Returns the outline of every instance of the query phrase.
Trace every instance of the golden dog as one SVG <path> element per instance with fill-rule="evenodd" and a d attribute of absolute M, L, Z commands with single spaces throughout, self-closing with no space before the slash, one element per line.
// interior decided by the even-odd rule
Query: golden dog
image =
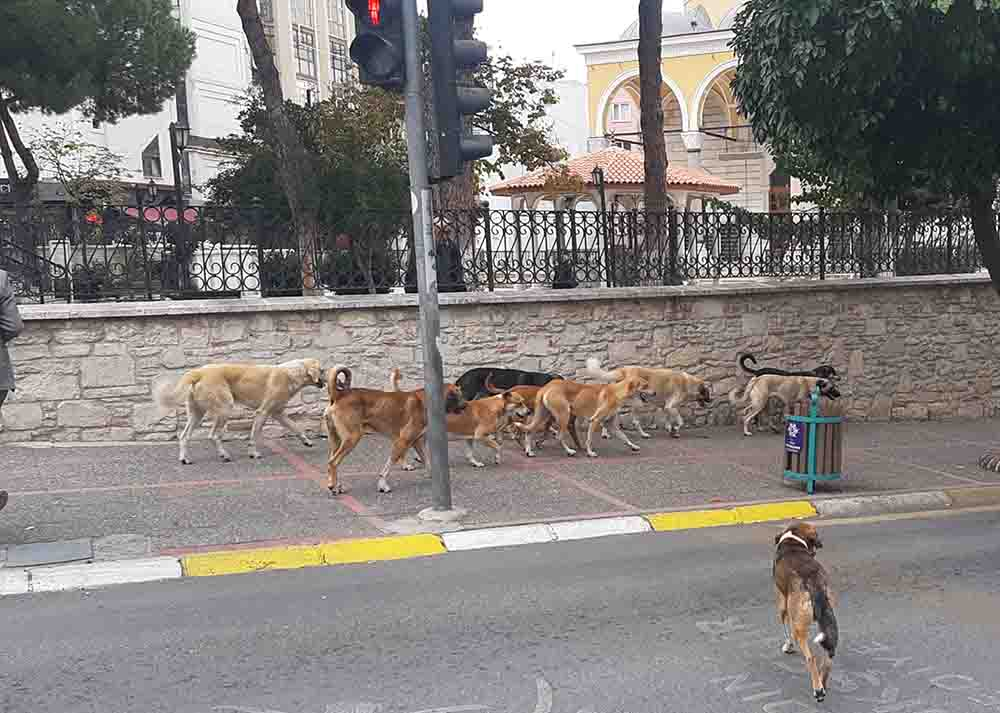
<path fill-rule="evenodd" d="M 710 384 L 701 378 L 682 371 L 663 368 L 650 368 L 638 366 L 627 366 L 608 371 L 602 369 L 599 359 L 591 358 L 586 361 L 585 374 L 598 381 L 611 383 L 631 378 L 645 379 L 656 396 L 650 401 L 655 405 L 650 430 L 656 430 L 656 410 L 662 410 L 664 414 L 664 428 L 670 431 L 673 438 L 679 438 L 679 430 L 685 423 L 677 407 L 691 401 L 696 401 L 704 406 L 710 404 L 713 398 Z M 647 439 L 651 437 L 643 428 L 637 412 L 640 404 L 633 398 L 632 409 L 632 423 L 642 438 Z M 608 439 L 609 435 L 605 427 L 601 436 Z"/>
<path fill-rule="evenodd" d="M 529 443 L 527 435 L 518 427 L 517 423 L 525 423 L 527 417 L 515 416 L 503 431 L 521 443 L 527 456 L 534 456 L 533 448 L 540 448 L 544 443 L 549 433 L 558 437 L 559 431 L 553 416 L 549 416 L 548 429 L 542 431 L 542 435 L 533 444 Z M 525 400 L 532 414 L 538 409 L 538 396 L 543 387 L 522 385 L 513 387 L 507 391 L 521 395 Z M 492 394 L 503 394 L 505 390 L 497 388 L 488 375 L 485 381 L 485 389 Z M 577 451 L 582 450 L 582 446 L 574 426 L 569 432 Z"/>
<path fill-rule="evenodd" d="M 746 403 L 743 415 L 745 436 L 752 436 L 750 425 L 759 413 L 763 411 L 771 397 L 777 397 L 786 407 L 791 404 L 808 398 L 817 385 L 822 396 L 833 399 L 840 398 L 840 392 L 831 380 L 817 377 L 769 375 L 755 376 L 748 382 L 741 397 L 737 397 L 738 387 L 733 389 L 729 395 L 730 402 L 735 405 Z"/>
<path fill-rule="evenodd" d="M 804 656 L 816 701 L 823 701 L 826 695 L 826 686 L 839 638 L 839 630 L 833 607 L 834 601 L 826 571 L 815 558 L 816 552 L 822 545 L 815 527 L 807 523 L 798 523 L 788 527 L 775 538 L 776 549 L 773 572 L 779 619 L 784 627 L 786 639 L 782 649 L 785 654 L 793 653 L 796 642 Z M 809 645 L 809 630 L 814 621 L 820 630 L 813 642 L 826 650 L 829 657 L 818 666 Z"/>
<path fill-rule="evenodd" d="M 477 459 L 475 452 L 475 443 L 480 442 L 495 450 L 495 464 L 501 464 L 502 433 L 511 425 L 514 418 L 523 419 L 530 415 L 533 398 L 520 393 L 522 389 L 537 389 L 541 387 L 516 387 L 506 392 L 501 392 L 497 395 L 465 402 L 465 408 L 459 413 L 449 413 L 445 416 L 448 434 L 466 436 L 466 459 L 476 468 L 484 467 L 485 463 Z M 400 391 L 399 385 L 401 376 L 398 368 L 394 368 L 390 374 L 390 385 L 394 391 Z M 421 450 L 415 449 L 418 461 L 422 461 Z"/>
<path fill-rule="evenodd" d="M 391 453 L 379 475 L 378 490 L 384 493 L 392 492 L 387 479 L 392 465 L 399 463 L 409 449 L 413 447 L 424 462 L 423 439 L 426 428 L 426 402 L 424 390 L 408 392 L 353 388 L 351 370 L 344 366 L 337 366 L 330 370 L 327 380 L 329 403 L 324 412 L 323 421 L 329 439 L 328 468 L 328 487 L 333 496 L 344 491 L 338 481 L 337 468 L 366 434 L 377 433 L 392 440 Z M 444 384 L 445 412 L 454 413 L 461 412 L 466 404 L 455 384 Z M 406 463 L 403 470 L 413 470 L 413 465 Z"/>
<path fill-rule="evenodd" d="M 187 422 L 179 437 L 179 459 L 182 464 L 191 464 L 187 451 L 188 442 L 194 430 L 207 416 L 212 424 L 210 437 L 215 443 L 219 457 L 228 463 L 232 458 L 223 446 L 222 437 L 227 423 L 232 417 L 236 403 L 256 410 L 250 434 L 250 458 L 261 458 L 256 443 L 267 419 L 273 417 L 289 431 L 298 436 L 306 446 L 311 447 L 313 443 L 298 426 L 283 413 L 290 399 L 305 387 L 310 385 L 322 388 L 326 384 L 319 360 L 313 359 L 300 359 L 273 366 L 241 364 L 211 364 L 189 371 L 174 385 L 162 384 L 154 390 L 154 399 L 163 417 L 183 404 L 186 406 Z"/>
<path fill-rule="evenodd" d="M 551 417 L 555 418 L 560 430 L 560 440 L 567 454 L 573 456 L 578 452 L 567 443 L 567 437 L 575 428 L 575 419 L 579 417 L 590 419 L 586 442 L 586 454 L 591 457 L 598 456 L 592 447 L 593 434 L 610 419 L 613 419 L 616 435 L 635 452 L 640 450 L 636 444 L 632 443 L 621 429 L 616 416 L 622 405 L 628 400 L 638 396 L 646 401 L 654 395 L 647 391 L 649 385 L 647 381 L 638 377 L 632 377 L 620 382 L 606 385 L 584 384 L 567 380 L 553 381 L 543 387 L 537 398 L 536 408 L 532 421 L 527 425 L 517 424 L 526 434 L 526 453 L 533 456 L 531 448 L 531 434 L 543 430 Z"/>

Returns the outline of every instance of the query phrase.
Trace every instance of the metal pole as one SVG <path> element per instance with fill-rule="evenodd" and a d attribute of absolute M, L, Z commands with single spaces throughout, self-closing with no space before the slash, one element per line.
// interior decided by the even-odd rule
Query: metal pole
<path fill-rule="evenodd" d="M 403 0 L 402 9 L 406 72 L 405 109 L 417 279 L 419 300 L 419 313 L 423 347 L 427 424 L 426 437 L 432 482 L 434 511 L 450 511 L 452 506 L 444 398 L 443 365 L 438 343 L 440 325 L 437 284 L 436 253 L 432 229 L 431 194 L 428 177 L 426 135 L 424 124 L 422 93 L 423 74 L 419 59 L 419 38 L 416 0 Z"/>

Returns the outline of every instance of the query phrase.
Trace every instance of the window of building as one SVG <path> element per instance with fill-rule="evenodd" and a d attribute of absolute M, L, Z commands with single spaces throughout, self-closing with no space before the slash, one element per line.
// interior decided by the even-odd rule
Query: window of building
<path fill-rule="evenodd" d="M 312 79 L 317 79 L 316 40 L 315 33 L 311 30 L 300 27 L 293 27 L 293 34 L 294 54 L 296 61 L 297 75 Z"/>
<path fill-rule="evenodd" d="M 273 10 L 273 0 L 258 0 L 259 13 L 263 22 L 268 23 L 273 23 L 274 19 Z"/>
<path fill-rule="evenodd" d="M 351 78 L 349 57 L 346 42 L 331 36 L 330 41 L 330 51 L 331 83 L 339 85 L 348 84 Z"/>
<path fill-rule="evenodd" d="M 293 24 L 298 25 L 302 25 L 311 28 L 315 28 L 315 15 L 314 11 L 313 0 L 292 0 L 291 5 L 291 19 Z"/>
<path fill-rule="evenodd" d="M 147 177 L 156 178 L 162 177 L 162 166 L 159 147 L 159 137 L 155 136 L 143 151 L 141 155 L 143 175 Z"/>
<path fill-rule="evenodd" d="M 327 13 L 329 28 L 329 34 L 333 37 L 343 39 L 347 39 L 346 10 L 344 0 L 327 0 Z"/>
<path fill-rule="evenodd" d="M 318 84 L 314 82 L 299 78 L 296 83 L 298 98 L 299 103 L 303 105 L 310 105 L 320 100 L 318 89 Z"/>
<path fill-rule="evenodd" d="M 631 105 L 627 103 L 623 102 L 621 103 L 614 103 L 612 106 L 612 121 L 619 122 L 631 121 Z"/>

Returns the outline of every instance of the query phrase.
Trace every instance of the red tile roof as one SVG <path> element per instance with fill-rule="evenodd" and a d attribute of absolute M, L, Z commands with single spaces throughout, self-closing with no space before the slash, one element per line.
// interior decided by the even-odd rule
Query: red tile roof
<path fill-rule="evenodd" d="M 641 186 L 644 181 L 644 154 L 640 151 L 630 151 L 616 147 L 612 147 L 571 159 L 565 164 L 573 175 L 583 181 L 589 187 L 593 186 L 592 172 L 597 165 L 603 168 L 606 186 Z M 740 191 L 740 185 L 720 178 L 700 169 L 670 165 L 667 171 L 667 182 L 668 188 L 724 195 L 734 194 Z M 519 177 L 509 179 L 493 185 L 489 190 L 496 195 L 515 195 L 541 188 L 554 169 L 543 168 Z"/>

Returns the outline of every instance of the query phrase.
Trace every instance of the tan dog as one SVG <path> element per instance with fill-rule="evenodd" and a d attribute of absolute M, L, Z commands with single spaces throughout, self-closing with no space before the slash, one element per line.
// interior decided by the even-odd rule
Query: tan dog
<path fill-rule="evenodd" d="M 816 701 L 823 701 L 826 695 L 826 686 L 839 638 L 839 630 L 833 607 L 835 602 L 826 571 L 815 558 L 816 552 L 822 545 L 815 527 L 807 523 L 798 523 L 788 527 L 775 538 L 776 549 L 773 572 L 779 619 L 784 627 L 786 639 L 782 649 L 785 654 L 793 653 L 796 642 L 804 656 Z M 812 642 L 825 648 L 829 658 L 818 666 L 809 645 L 809 631 L 814 621 L 818 624 L 819 632 Z"/>
<path fill-rule="evenodd" d="M 554 417 L 550 416 L 548 423 L 548 429 L 543 429 L 541 437 L 534 443 L 529 442 L 527 435 L 518 427 L 517 423 L 526 423 L 526 417 L 515 416 L 503 432 L 511 435 L 515 441 L 519 441 L 528 456 L 534 456 L 533 448 L 540 448 L 544 443 L 549 432 L 558 438 L 559 432 Z M 507 391 L 521 395 L 525 399 L 532 415 L 537 410 L 538 396 L 543 387 L 522 385 L 513 387 Z M 506 392 L 496 387 L 489 376 L 485 379 L 485 389 L 492 394 L 501 394 Z M 583 450 L 574 426 L 569 432 L 577 451 Z"/>
<path fill-rule="evenodd" d="M 520 389 L 537 389 L 541 387 L 517 387 L 507 392 L 502 392 L 495 396 L 467 401 L 464 409 L 459 413 L 449 413 L 446 417 L 447 433 L 455 435 L 467 436 L 465 454 L 468 461 L 477 469 L 486 465 L 476 457 L 475 443 L 480 442 L 495 450 L 495 464 L 501 464 L 502 433 L 511 425 L 514 418 L 525 419 L 531 412 L 530 404 L 534 401 L 533 396 L 526 396 L 519 392 Z M 398 391 L 401 375 L 397 367 L 390 372 L 390 385 L 394 391 Z M 421 448 L 414 448 L 418 461 L 422 462 Z"/>
<path fill-rule="evenodd" d="M 613 384 L 603 385 L 584 384 L 567 380 L 553 381 L 543 387 L 537 398 L 537 406 L 532 421 L 526 425 L 517 426 L 526 433 L 528 445 L 526 451 L 531 456 L 531 434 L 543 430 L 552 416 L 556 419 L 560 430 L 560 439 L 567 454 L 573 456 L 578 452 L 569 445 L 566 438 L 575 428 L 575 419 L 579 417 L 590 419 L 586 442 L 586 454 L 591 457 L 598 456 L 592 447 L 593 434 L 609 420 L 613 419 L 616 435 L 634 451 L 640 451 L 639 447 L 630 441 L 621 429 L 616 416 L 619 410 L 626 401 L 638 396 L 646 400 L 652 397 L 653 393 L 648 392 L 648 382 L 638 377 L 633 377 Z"/>
<path fill-rule="evenodd" d="M 414 448 L 422 460 L 427 461 L 423 449 L 423 438 L 427 427 L 424 389 L 409 392 L 351 388 L 351 370 L 344 366 L 337 366 L 330 370 L 327 381 L 329 404 L 325 410 L 323 420 L 329 439 L 328 470 L 328 489 L 335 495 L 344 491 L 338 481 L 337 468 L 366 434 L 377 433 L 392 440 L 391 453 L 379 475 L 378 492 L 387 493 L 391 491 L 387 478 L 392 465 L 399 463 L 410 448 Z M 456 413 L 465 409 L 465 402 L 455 384 L 444 384 L 445 412 Z M 414 466 L 408 463 L 403 465 L 404 470 L 413 470 Z"/>
<path fill-rule="evenodd" d="M 819 385 L 821 395 L 833 399 L 839 398 L 841 394 L 832 380 L 816 377 L 769 375 L 754 376 L 747 384 L 741 397 L 737 397 L 738 387 L 733 389 L 729 395 L 729 401 L 735 405 L 747 403 L 744 409 L 744 436 L 752 436 L 750 426 L 755 417 L 764 410 L 770 398 L 775 397 L 782 401 L 786 409 L 788 405 L 808 398 L 812 391 Z"/>
<path fill-rule="evenodd" d="M 679 438 L 679 430 L 685 424 L 678 408 L 687 402 L 696 401 L 704 405 L 710 404 L 713 398 L 710 384 L 701 378 L 682 371 L 662 368 L 649 368 L 637 366 L 627 366 L 609 371 L 602 369 L 599 359 L 591 358 L 586 361 L 585 375 L 598 381 L 611 383 L 637 377 L 646 380 L 651 391 L 655 392 L 655 398 L 651 399 L 654 409 L 650 430 L 656 430 L 656 410 L 662 410 L 664 415 L 664 428 L 670 431 L 673 438 Z M 632 423 L 642 438 L 647 439 L 651 437 L 643 428 L 638 415 L 640 403 L 633 399 L 632 408 Z M 602 437 L 609 438 L 606 427 L 602 432 Z"/>
<path fill-rule="evenodd" d="M 241 364 L 211 364 L 186 372 L 175 385 L 163 384 L 154 389 L 154 399 L 163 417 L 183 404 L 186 406 L 187 422 L 179 437 L 179 459 L 182 464 L 191 464 L 186 450 L 194 429 L 207 417 L 212 423 L 210 437 L 215 443 L 219 457 L 228 463 L 232 458 L 223 446 L 222 437 L 227 423 L 233 416 L 234 406 L 238 404 L 256 410 L 250 434 L 250 458 L 261 458 L 256 444 L 267 418 L 273 417 L 289 431 L 298 436 L 306 446 L 311 447 L 313 443 L 300 428 L 283 413 L 288 402 L 303 388 L 310 385 L 322 388 L 326 384 L 319 360 L 313 359 L 301 359 L 273 366 Z"/>

